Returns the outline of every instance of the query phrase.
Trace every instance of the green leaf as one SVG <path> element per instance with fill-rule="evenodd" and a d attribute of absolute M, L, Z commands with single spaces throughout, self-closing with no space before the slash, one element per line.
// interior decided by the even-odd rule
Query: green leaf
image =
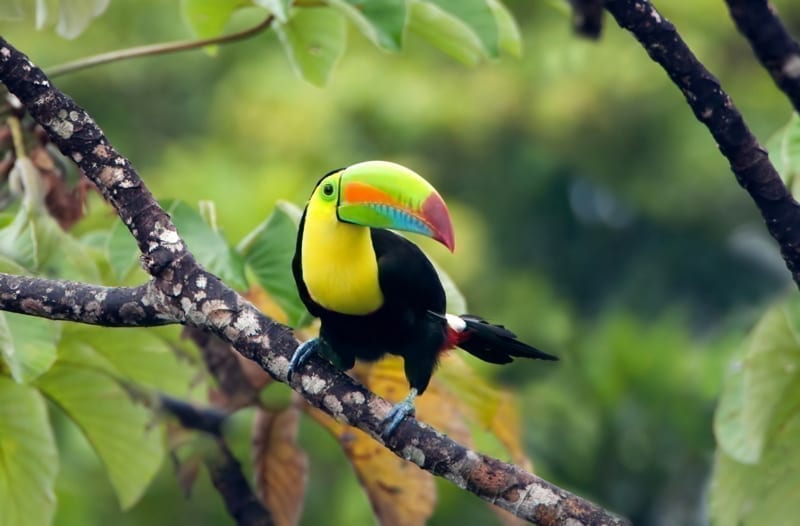
<path fill-rule="evenodd" d="M 800 441 L 800 412 L 797 407 L 800 400 L 800 389 L 795 388 L 792 397 L 793 415 L 783 422 L 765 449 L 763 459 L 756 465 L 737 462 L 723 451 L 717 453 L 710 491 L 710 516 L 715 526 L 734 526 L 744 524 L 751 526 L 764 526 L 780 524 L 793 524 L 800 513 L 800 499 L 796 499 L 800 491 L 800 450 L 797 446 Z"/>
<path fill-rule="evenodd" d="M 408 30 L 417 35 L 456 59 L 468 65 L 477 65 L 485 55 L 483 46 L 477 35 L 462 21 L 433 4 L 417 0 L 411 0 Z"/>
<path fill-rule="evenodd" d="M 56 29 L 57 33 L 65 38 L 71 39 L 76 37 L 84 31 L 92 20 L 103 13 L 109 5 L 110 0 L 61 0 L 59 8 L 59 17 Z"/>
<path fill-rule="evenodd" d="M 15 526 L 19 525 L 46 526 L 51 523 L 56 503 L 54 489 L 58 468 L 58 454 L 45 402 L 38 392 L 30 387 L 17 384 L 6 377 L 0 376 L 0 526 Z"/>
<path fill-rule="evenodd" d="M 715 432 L 719 445 L 731 458 L 744 463 L 755 463 L 759 461 L 764 446 L 773 427 L 773 418 L 779 405 L 785 397 L 787 389 L 794 383 L 800 382 L 800 343 L 796 331 L 796 325 L 800 319 L 796 312 L 800 301 L 792 299 L 787 304 L 772 308 L 765 314 L 750 335 L 744 357 L 735 363 L 733 370 L 726 381 L 714 422 Z"/>
<path fill-rule="evenodd" d="M 241 4 L 241 0 L 181 0 L 181 8 L 185 21 L 194 34 L 201 38 L 206 38 L 218 36 L 222 33 L 231 15 Z"/>
<path fill-rule="evenodd" d="M 266 9 L 275 16 L 275 18 L 279 23 L 283 23 L 287 22 L 290 2 L 290 0 L 254 0 L 255 5 L 261 6 Z"/>
<path fill-rule="evenodd" d="M 0 219 L 0 255 L 25 268 L 30 272 L 38 268 L 38 245 L 34 229 L 30 225 L 28 212 L 21 207 L 13 217 L 5 215 Z"/>
<path fill-rule="evenodd" d="M 193 387 L 197 387 L 198 368 L 194 367 L 178 356 L 169 341 L 178 341 L 180 329 L 176 327 L 166 328 L 116 328 L 112 329 L 75 324 L 66 324 L 59 349 L 59 363 L 93 368 L 119 378 L 181 398 L 188 396 Z"/>
<path fill-rule="evenodd" d="M 158 470 L 164 455 L 161 433 L 155 428 L 151 428 L 153 416 L 149 410 L 133 402 L 126 391 L 115 381 L 103 373 L 64 363 L 58 363 L 36 382 L 42 392 L 62 409 L 79 427 L 105 465 L 122 507 L 127 509 L 139 499 Z"/>
<path fill-rule="evenodd" d="M 486 0 L 426 0 L 438 6 L 441 10 L 454 16 L 464 23 L 478 38 L 484 51 L 491 57 L 496 57 L 498 53 L 498 29 L 496 24 L 495 15 Z"/>
<path fill-rule="evenodd" d="M 18 20 L 23 17 L 23 13 L 21 5 L 19 0 L 6 0 L 0 4 L 0 20 Z"/>
<path fill-rule="evenodd" d="M 308 323 L 310 317 L 298 294 L 291 269 L 291 263 L 295 249 L 300 215 L 302 213 L 298 207 L 286 202 L 279 202 L 269 217 L 246 236 L 240 243 L 237 249 L 253 272 L 259 284 L 268 292 L 287 315 L 289 326 L 298 327 Z"/>
<path fill-rule="evenodd" d="M 344 52 L 346 41 L 346 26 L 344 17 L 334 9 L 325 7 L 311 7 L 309 8 L 297 8 L 292 11 L 290 20 L 285 24 L 276 25 L 275 29 L 290 61 L 297 74 L 315 85 L 322 86 L 326 84 L 334 67 Z"/>
<path fill-rule="evenodd" d="M 242 259 L 233 249 L 222 235 L 207 224 L 199 213 L 184 202 L 177 201 L 165 201 L 163 205 L 165 209 L 171 216 L 181 236 L 198 261 L 208 270 L 218 276 L 230 286 L 238 290 L 243 290 L 247 288 L 247 282 L 244 275 L 244 268 Z"/>
<path fill-rule="evenodd" d="M 378 46 L 391 51 L 397 51 L 401 49 L 405 27 L 408 16 L 408 12 L 405 0 L 329 0 L 330 5 L 338 9 L 346 16 L 350 18 L 363 34 Z"/>
<path fill-rule="evenodd" d="M 522 55 L 522 39 L 520 30 L 514 17 L 505 5 L 499 0 L 486 0 L 488 5 L 494 16 L 498 34 L 498 44 L 500 49 L 514 56 L 518 57 Z"/>
<path fill-rule="evenodd" d="M 788 123 L 780 130 L 770 138 L 767 144 L 770 159 L 794 197 L 800 195 L 800 118 L 797 113 L 793 112 Z"/>
<path fill-rule="evenodd" d="M 48 370 L 56 360 L 56 348 L 61 332 L 61 325 L 51 320 L 7 312 L 0 312 L 0 354 L 8 366 L 14 379 L 20 383 L 27 383 L 32 381 Z"/>
<path fill-rule="evenodd" d="M 124 281 L 131 271 L 134 269 L 138 262 L 139 251 L 137 245 L 130 232 L 121 220 L 117 219 L 112 226 L 106 242 L 105 249 L 107 259 L 113 275 L 119 283 Z"/>
<path fill-rule="evenodd" d="M 0 272 L 7 273 L 7 274 L 24 275 L 28 274 L 29 271 L 14 261 L 4 256 L 0 256 Z"/>
<path fill-rule="evenodd" d="M 9 223 L 7 215 L 0 220 L 0 256 L 15 263 L 30 272 L 39 271 L 51 264 L 53 269 L 47 269 L 49 274 L 56 275 L 63 278 L 97 280 L 99 273 L 93 259 L 87 255 L 86 249 L 76 240 L 62 230 L 54 219 L 45 213 L 30 212 L 22 206 Z"/>

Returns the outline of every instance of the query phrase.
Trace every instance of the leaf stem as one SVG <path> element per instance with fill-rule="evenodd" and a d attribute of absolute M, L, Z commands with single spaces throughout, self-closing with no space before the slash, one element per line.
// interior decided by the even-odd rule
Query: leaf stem
<path fill-rule="evenodd" d="M 261 22 L 254 26 L 235 33 L 197 40 L 188 40 L 153 44 L 118 50 L 91 56 L 56 66 L 48 70 L 48 77 L 54 77 L 71 73 L 103 64 L 135 58 L 193 50 L 210 45 L 223 44 L 245 39 L 255 35 L 269 28 L 274 20 L 274 16 L 270 15 Z"/>

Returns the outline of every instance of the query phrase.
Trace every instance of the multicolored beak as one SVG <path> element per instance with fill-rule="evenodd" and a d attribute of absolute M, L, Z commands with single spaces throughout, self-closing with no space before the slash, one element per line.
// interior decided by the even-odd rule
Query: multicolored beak
<path fill-rule="evenodd" d="M 370 227 L 395 229 L 421 234 L 435 239 L 452 251 L 455 247 L 453 228 L 449 212 L 445 203 L 433 186 L 420 176 L 411 170 L 398 164 L 382 161 L 368 161 L 349 166 L 342 171 L 340 179 L 339 200 L 337 210 L 338 218 L 342 221 Z"/>

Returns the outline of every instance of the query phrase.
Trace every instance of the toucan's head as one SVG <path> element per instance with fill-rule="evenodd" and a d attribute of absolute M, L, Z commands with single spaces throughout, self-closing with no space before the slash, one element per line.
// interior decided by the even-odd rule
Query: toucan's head
<path fill-rule="evenodd" d="M 309 206 L 333 208 L 339 221 L 368 227 L 394 229 L 421 234 L 435 239 L 453 251 L 455 244 L 452 224 L 447 206 L 432 185 L 413 171 L 401 165 L 384 161 L 366 161 L 327 174 L 318 184 L 309 201 Z"/>

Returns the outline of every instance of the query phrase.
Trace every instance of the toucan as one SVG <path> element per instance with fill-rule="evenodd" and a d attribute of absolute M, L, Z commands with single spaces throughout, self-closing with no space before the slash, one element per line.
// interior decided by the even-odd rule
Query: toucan
<path fill-rule="evenodd" d="M 425 391 L 441 354 L 456 346 L 487 362 L 504 365 L 516 357 L 552 360 L 558 359 L 520 341 L 510 330 L 473 315 L 453 315 L 445 312 L 446 296 L 437 272 L 428 258 L 415 244 L 390 229 L 420 234 L 433 238 L 453 252 L 455 245 L 454 232 L 447 205 L 433 186 L 409 168 L 385 161 L 367 161 L 329 172 L 316 185 L 307 203 L 300 221 L 292 269 L 300 297 L 310 313 L 321 320 L 319 337 L 305 342 L 297 349 L 290 362 L 288 380 L 311 354 L 320 353 L 342 369 L 351 369 L 357 360 L 376 361 L 388 353 L 403 357 L 405 375 L 410 386 L 409 397 L 394 406 L 385 419 L 383 437 L 388 438 L 404 418 L 414 412 L 413 399 Z"/>

